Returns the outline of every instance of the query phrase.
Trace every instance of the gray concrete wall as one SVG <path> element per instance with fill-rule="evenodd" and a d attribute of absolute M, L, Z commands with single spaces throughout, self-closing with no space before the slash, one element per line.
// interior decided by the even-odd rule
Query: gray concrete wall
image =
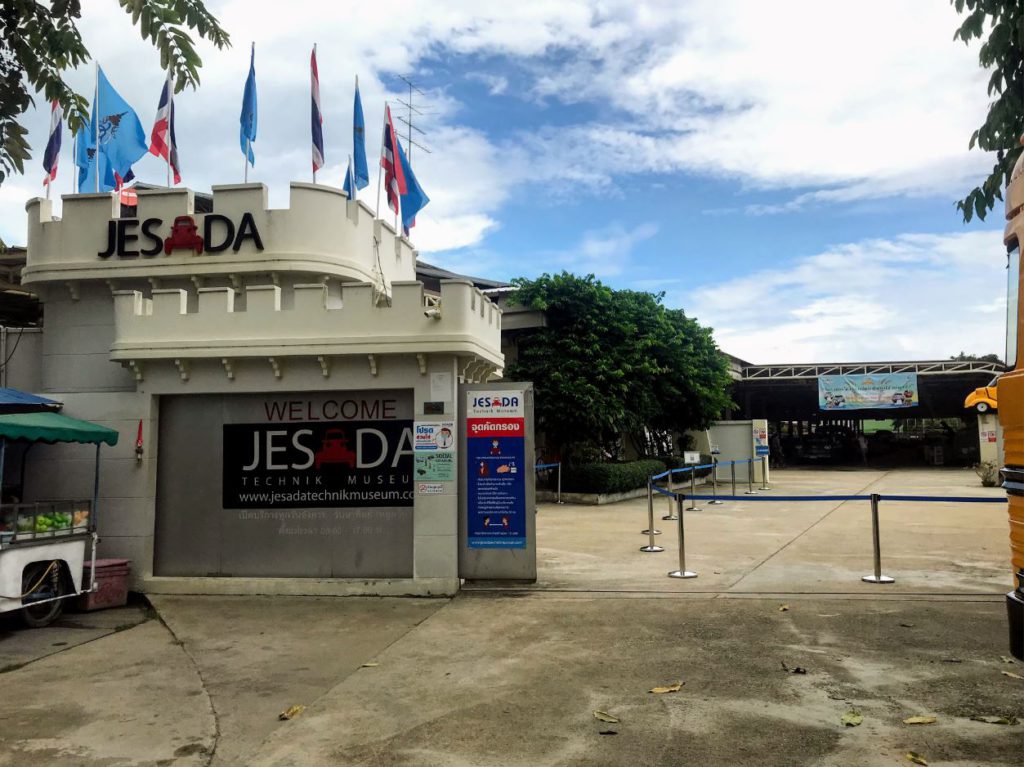
<path fill-rule="evenodd" d="M 34 393 L 40 392 L 42 384 L 42 356 L 43 334 L 41 328 L 14 328 L 0 327 L 0 387 L 8 387 Z"/>

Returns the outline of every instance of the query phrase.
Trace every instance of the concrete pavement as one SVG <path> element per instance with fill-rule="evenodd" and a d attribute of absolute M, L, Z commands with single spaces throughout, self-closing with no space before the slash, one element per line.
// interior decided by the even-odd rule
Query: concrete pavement
<path fill-rule="evenodd" d="M 475 584 L 455 600 L 210 597 L 154 597 L 159 618 L 131 627 L 111 613 L 106 631 L 82 644 L 55 655 L 50 629 L 3 635 L 0 657 L 21 657 L 0 675 L 0 765 L 441 765 L 905 765 L 911 750 L 935 765 L 1020 765 L 1024 727 L 976 722 L 971 717 L 1024 718 L 1024 670 L 1007 660 L 1003 593 L 1008 586 L 1007 522 L 1003 505 L 883 505 L 883 562 L 897 584 L 880 588 L 859 582 L 872 563 L 867 503 L 737 502 L 687 516 L 689 564 L 701 577 L 679 582 L 664 576 L 676 563 L 672 523 L 663 522 L 665 554 L 640 554 L 645 501 L 602 507 L 541 506 L 538 516 L 540 582 L 532 587 Z M 888 492 L 956 495 L 989 494 L 968 471 L 779 472 L 775 494 Z M 296 703 L 308 707 L 292 721 L 278 721 L 277 713 Z M 864 716 L 861 726 L 847 728 L 839 720 L 852 709 Z M 934 725 L 904 725 L 904 717 L 933 714 Z M 683 681 L 680 691 L 657 696 L 648 689 Z M 593 717 L 599 709 L 621 720 L 610 724 Z"/>

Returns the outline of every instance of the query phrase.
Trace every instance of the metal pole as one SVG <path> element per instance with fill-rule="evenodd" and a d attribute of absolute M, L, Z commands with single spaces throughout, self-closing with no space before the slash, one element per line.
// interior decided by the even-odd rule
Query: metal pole
<path fill-rule="evenodd" d="M 0 509 L 2 509 L 3 501 L 3 494 L 2 494 L 6 445 L 6 437 L 0 437 Z M 2 515 L 0 515 L 0 520 L 2 520 Z M 15 524 L 17 521 L 15 518 Z"/>
<path fill-rule="evenodd" d="M 557 487 L 556 504 L 562 504 L 560 497 L 561 493 L 561 462 L 559 462 L 557 466 Z"/>
<path fill-rule="evenodd" d="M 747 459 L 748 467 L 748 490 L 743 494 L 749 495 L 753 495 L 758 493 L 753 488 L 753 459 Z"/>
<path fill-rule="evenodd" d="M 691 478 L 690 482 L 691 498 L 690 506 L 685 510 L 690 511 L 700 511 L 700 508 L 695 506 L 695 501 L 692 497 L 696 494 L 695 491 L 695 468 L 691 468 L 690 471 Z"/>
<path fill-rule="evenodd" d="M 648 529 L 642 532 L 650 537 L 648 545 L 640 548 L 641 552 L 651 553 L 663 551 L 662 547 L 655 545 L 654 540 L 654 535 L 661 532 L 654 529 L 653 494 L 653 481 L 649 478 L 647 483 L 648 505 Z"/>
<path fill-rule="evenodd" d="M 712 460 L 712 490 L 713 498 L 709 503 L 709 505 L 721 505 L 723 502 L 717 498 L 717 475 L 718 463 L 717 459 L 713 455 Z"/>
<path fill-rule="evenodd" d="M 731 495 L 736 497 L 736 481 L 735 460 L 730 460 L 731 478 Z"/>
<path fill-rule="evenodd" d="M 668 506 L 668 513 L 662 517 L 662 521 L 674 521 L 678 518 L 674 513 L 673 505 L 674 507 L 673 496 L 667 496 Z M 672 470 L 668 468 L 668 472 L 666 476 L 666 489 L 670 494 L 672 491 Z"/>
<path fill-rule="evenodd" d="M 768 479 L 768 456 L 762 456 L 762 483 L 761 490 L 768 490 L 772 489 L 767 485 Z"/>
<path fill-rule="evenodd" d="M 883 584 L 895 583 L 894 578 L 888 576 L 882 575 L 881 570 L 880 540 L 879 529 L 879 508 L 880 494 L 871 494 L 870 499 L 871 506 L 874 564 L 874 571 L 873 575 L 867 575 L 862 577 L 862 581 L 870 583 Z"/>
<path fill-rule="evenodd" d="M 668 572 L 668 577 L 673 578 L 682 579 L 697 578 L 697 573 L 687 570 L 685 560 L 685 543 L 684 520 L 684 497 L 681 493 L 676 496 L 676 502 L 678 513 L 678 537 L 679 559 L 679 569 Z"/>
<path fill-rule="evenodd" d="M 100 477 L 100 450 L 101 444 L 97 442 L 96 447 L 94 485 L 93 499 L 91 513 L 91 519 L 94 529 L 99 529 L 95 526 L 98 514 L 98 500 Z"/>

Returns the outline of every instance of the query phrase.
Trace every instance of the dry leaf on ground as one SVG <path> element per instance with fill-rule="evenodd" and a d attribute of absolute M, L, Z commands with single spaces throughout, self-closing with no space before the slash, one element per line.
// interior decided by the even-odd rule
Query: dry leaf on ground
<path fill-rule="evenodd" d="M 650 693 L 658 694 L 662 694 L 678 692 L 680 690 L 684 683 L 680 681 L 672 685 L 666 686 L 658 686 L 649 690 Z"/>
<path fill-rule="evenodd" d="M 305 710 L 306 706 L 301 704 L 290 706 L 290 707 L 280 713 L 278 718 L 281 720 L 290 720 L 302 713 Z"/>
<path fill-rule="evenodd" d="M 380 666 L 379 662 L 374 661 L 370 661 L 365 663 L 360 667 L 367 668 L 372 668 Z"/>
<path fill-rule="evenodd" d="M 841 723 L 846 726 L 849 727 L 859 726 L 863 721 L 863 716 L 857 711 L 852 710 L 844 714 L 841 719 Z"/>
<path fill-rule="evenodd" d="M 619 723 L 619 720 L 605 711 L 595 710 L 593 714 L 595 718 L 601 721 L 609 723 Z"/>
<path fill-rule="evenodd" d="M 908 760 L 916 764 L 921 765 L 927 766 L 928 763 L 924 756 L 915 752 L 907 752 L 905 756 Z"/>
<path fill-rule="evenodd" d="M 599 730 L 599 735 L 617 735 L 618 733 L 617 731 L 613 730 L 601 730 L 600 732 Z"/>
<path fill-rule="evenodd" d="M 909 725 L 928 724 L 937 723 L 937 717 L 933 716 L 913 716 L 903 720 L 903 723 Z"/>
<path fill-rule="evenodd" d="M 1024 680 L 1024 676 L 1021 675 L 1014 672 L 1004 670 L 1001 673 L 1006 676 L 1011 678 Z"/>
<path fill-rule="evenodd" d="M 1019 721 L 1014 717 L 995 716 L 987 715 L 978 715 L 970 717 L 971 720 L 985 723 L 1001 725 L 1016 725 Z"/>
<path fill-rule="evenodd" d="M 783 604 L 777 609 L 781 612 L 789 611 L 790 608 L 788 604 Z"/>
<path fill-rule="evenodd" d="M 1015 660 L 1011 657 L 1007 656 L 1003 655 L 1005 656 L 1000 656 L 1001 660 L 1005 663 L 1010 664 L 1014 664 Z"/>

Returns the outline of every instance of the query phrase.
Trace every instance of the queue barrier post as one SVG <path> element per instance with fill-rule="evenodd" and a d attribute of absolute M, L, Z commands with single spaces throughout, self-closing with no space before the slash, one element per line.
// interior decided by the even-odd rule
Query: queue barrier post
<path fill-rule="evenodd" d="M 730 460 L 731 480 L 731 494 L 734 498 L 736 495 L 736 481 L 735 460 Z"/>
<path fill-rule="evenodd" d="M 756 495 L 757 491 L 753 489 L 753 465 L 754 459 L 747 459 L 748 471 L 748 487 L 747 491 L 745 491 L 744 495 Z"/>
<path fill-rule="evenodd" d="M 674 512 L 673 501 L 673 495 L 667 495 L 668 509 L 668 513 L 662 517 L 662 521 L 675 521 L 677 517 Z M 666 489 L 668 493 L 672 493 L 672 469 L 668 469 L 666 480 Z"/>
<path fill-rule="evenodd" d="M 722 505 L 724 502 L 717 498 L 717 474 L 718 462 L 716 457 L 712 456 L 712 493 L 713 497 L 711 501 L 709 501 L 709 505 Z"/>
<path fill-rule="evenodd" d="M 761 457 L 762 469 L 762 485 L 759 490 L 766 491 L 771 489 L 768 485 L 768 456 L 765 455 Z"/>
<path fill-rule="evenodd" d="M 696 506 L 696 502 L 694 498 L 696 494 L 695 489 L 695 468 L 691 466 L 690 473 L 690 487 L 691 497 L 690 506 L 685 509 L 688 511 L 700 511 L 701 509 Z"/>
<path fill-rule="evenodd" d="M 684 508 L 684 497 L 681 493 L 676 496 L 676 503 L 678 515 L 678 537 L 679 559 L 679 569 L 668 572 L 668 577 L 680 579 L 698 578 L 698 573 L 686 570 L 685 553 Z"/>
<path fill-rule="evenodd" d="M 881 569 L 880 541 L 879 522 L 879 508 L 880 494 L 871 494 L 870 499 L 872 523 L 873 550 L 874 564 L 874 571 L 872 575 L 867 575 L 862 577 L 862 581 L 870 583 L 881 584 L 890 584 L 895 582 L 894 578 L 882 574 Z"/>
<path fill-rule="evenodd" d="M 649 540 L 648 545 L 640 548 L 640 552 L 653 553 L 663 551 L 662 547 L 655 545 L 653 536 L 661 532 L 654 529 L 653 494 L 653 480 L 649 478 L 647 485 L 648 507 L 648 528 L 643 532 L 649 536 Z"/>
<path fill-rule="evenodd" d="M 561 468 L 562 464 L 560 460 L 557 465 L 557 483 L 556 500 L 556 504 L 562 505 L 561 496 L 561 476 L 562 472 Z"/>

